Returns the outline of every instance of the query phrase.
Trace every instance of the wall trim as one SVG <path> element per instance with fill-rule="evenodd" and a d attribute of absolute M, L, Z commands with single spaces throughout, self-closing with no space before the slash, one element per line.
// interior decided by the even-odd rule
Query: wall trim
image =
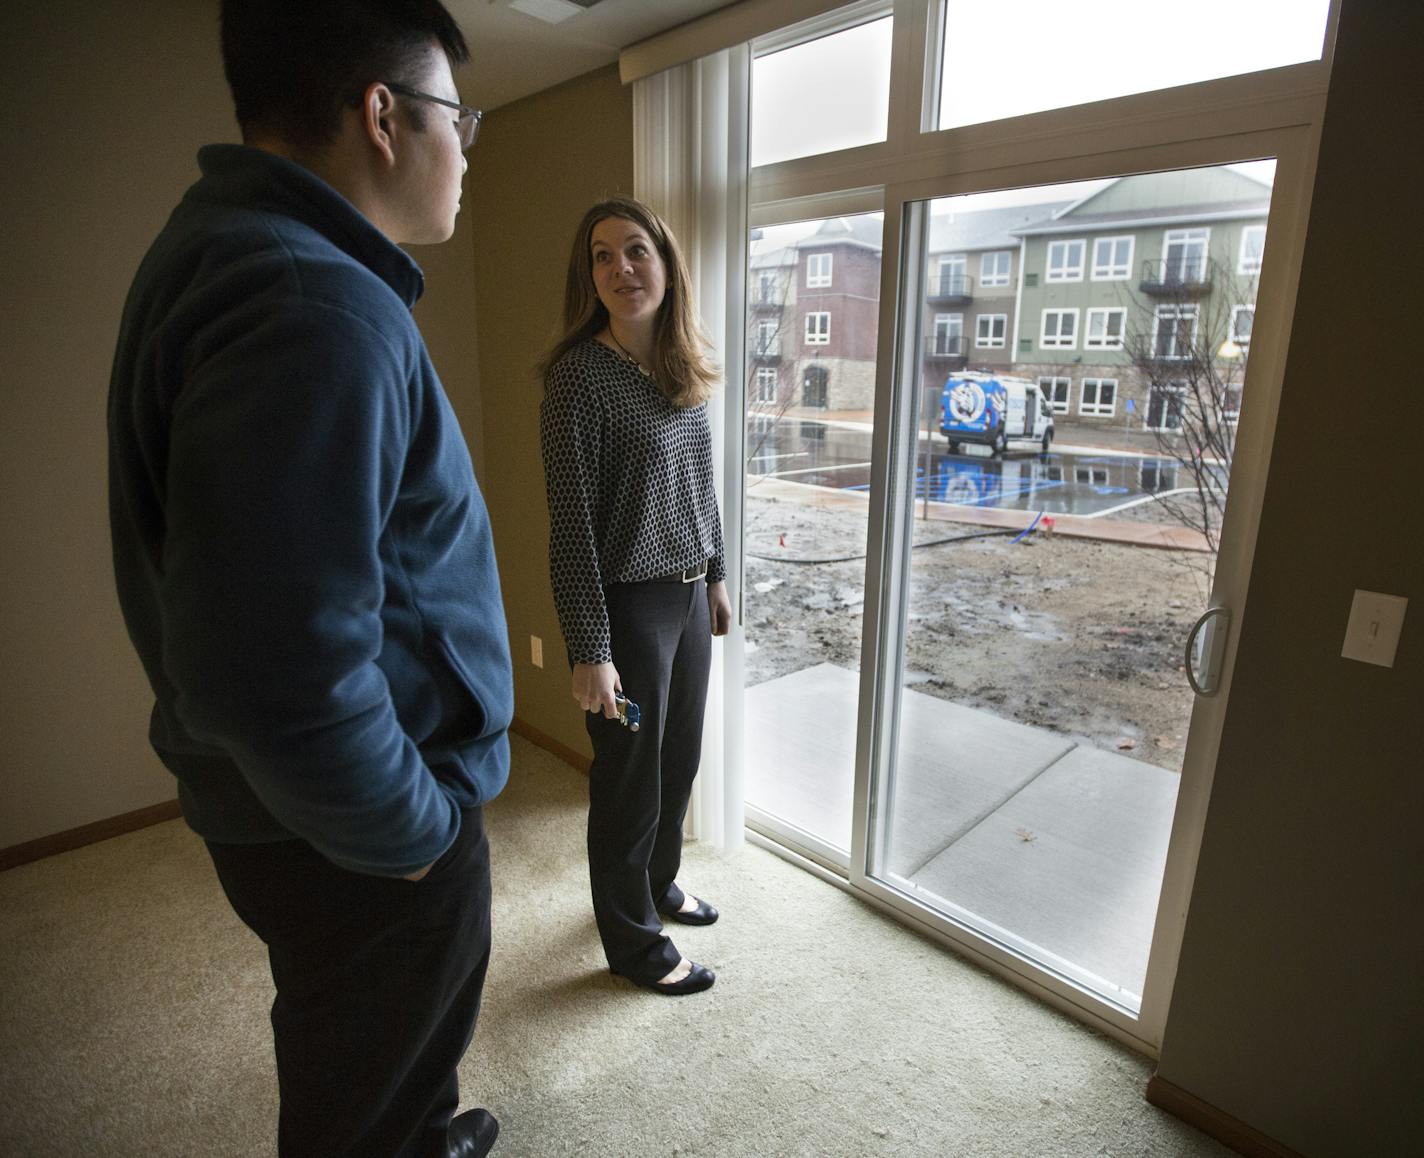
<path fill-rule="evenodd" d="M 181 812 L 177 798 L 9 847 L 0 850 L 0 872 L 24 864 L 132 832 L 156 824 L 181 817 Z"/>
<path fill-rule="evenodd" d="M 1145 1096 L 1148 1102 L 1188 1123 L 1248 1158 L 1304 1158 L 1299 1153 L 1161 1077 L 1155 1071 L 1147 1084 Z"/>
<path fill-rule="evenodd" d="M 586 775 L 591 767 L 591 758 L 548 735 L 522 719 L 515 717 L 509 727 L 509 731 L 524 738 L 562 760 L 578 771 Z"/>

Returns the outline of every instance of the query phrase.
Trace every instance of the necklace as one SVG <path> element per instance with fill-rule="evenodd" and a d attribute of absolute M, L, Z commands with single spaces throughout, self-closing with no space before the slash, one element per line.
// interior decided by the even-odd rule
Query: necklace
<path fill-rule="evenodd" d="M 650 379 L 654 378 L 654 373 L 643 366 L 639 360 L 630 353 L 617 337 L 610 326 L 608 330 L 608 334 L 628 362 L 632 364 L 646 377 Z"/>

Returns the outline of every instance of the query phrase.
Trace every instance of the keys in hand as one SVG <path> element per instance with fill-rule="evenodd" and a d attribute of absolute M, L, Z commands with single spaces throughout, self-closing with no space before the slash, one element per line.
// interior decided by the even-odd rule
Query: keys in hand
<path fill-rule="evenodd" d="M 640 727 L 640 710 L 637 704 L 620 693 L 615 693 L 615 700 L 618 710 L 618 722 L 633 732 L 637 732 Z"/>

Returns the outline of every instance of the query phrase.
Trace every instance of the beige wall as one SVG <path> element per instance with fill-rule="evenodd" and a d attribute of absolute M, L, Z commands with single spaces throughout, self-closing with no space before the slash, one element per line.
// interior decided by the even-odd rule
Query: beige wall
<path fill-rule="evenodd" d="M 1424 42 L 1424 11 L 1415 3 L 1345 0 L 1327 110 L 1279 422 L 1228 714 L 1159 1070 L 1161 1077 L 1309 1156 L 1419 1154 L 1424 1117 L 1424 747 L 1418 733 L 1424 689 L 1424 506 L 1415 492 L 1420 454 L 1417 335 L 1424 256 L 1417 225 L 1424 168 L 1417 145 L 1424 112 L 1417 53 Z M 1339 655 L 1353 588 L 1407 595 L 1411 602 L 1393 670 L 1342 660 Z"/>
<path fill-rule="evenodd" d="M 581 715 L 570 697 L 569 672 L 549 587 L 547 560 L 548 521 L 538 437 L 538 408 L 543 389 L 532 368 L 557 332 L 571 237 L 585 209 L 604 196 L 632 191 L 632 107 L 630 91 L 619 84 L 616 67 L 609 67 L 492 112 L 486 119 L 467 180 L 467 205 L 476 229 L 474 262 L 481 340 L 479 373 L 483 407 L 485 468 L 482 481 L 491 511 L 515 664 L 517 717 L 572 749 L 590 753 Z M 530 664 L 530 634 L 543 639 L 545 666 L 541 671 Z"/>
<path fill-rule="evenodd" d="M 127 4 L 49 0 L 0 5 L 0 68 L 7 112 L 0 121 L 5 239 L 0 271 L 5 339 L 0 349 L 0 636 L 0 848 L 174 798 L 174 784 L 145 742 L 150 694 L 119 617 L 110 568 L 106 497 L 105 405 L 110 364 L 124 296 L 139 259 L 183 190 L 198 175 L 193 153 L 204 141 L 236 139 L 215 36 L 217 3 L 169 0 Z"/>

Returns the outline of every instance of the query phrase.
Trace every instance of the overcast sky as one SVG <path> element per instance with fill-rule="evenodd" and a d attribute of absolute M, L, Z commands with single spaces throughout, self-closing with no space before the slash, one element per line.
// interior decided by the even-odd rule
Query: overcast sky
<path fill-rule="evenodd" d="M 1170 5 L 1137 0 L 949 0 L 939 126 L 952 127 L 1317 59 L 1321 53 L 1329 0 L 1190 0 Z M 756 59 L 753 64 L 752 163 L 756 165 L 883 140 L 887 122 L 891 20 L 887 18 Z"/>

